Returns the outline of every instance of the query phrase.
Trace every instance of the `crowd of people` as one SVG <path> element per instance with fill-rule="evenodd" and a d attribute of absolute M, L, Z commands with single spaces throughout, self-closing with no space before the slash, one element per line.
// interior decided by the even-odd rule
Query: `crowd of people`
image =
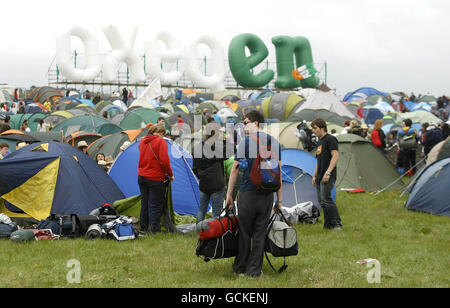
<path fill-rule="evenodd" d="M 410 177 L 417 172 L 417 156 L 425 159 L 433 147 L 440 142 L 446 139 L 450 134 L 450 128 L 447 122 L 438 122 L 423 123 L 421 129 L 418 131 L 413 128 L 413 124 L 411 119 L 403 119 L 401 129 L 391 131 L 386 135 L 383 130 L 383 120 L 380 119 L 375 121 L 373 128 L 371 129 L 365 124 L 360 124 L 355 120 L 349 120 L 344 122 L 344 128 L 340 134 L 354 134 L 366 139 L 372 143 L 377 148 L 385 154 L 395 150 L 396 157 L 395 164 L 397 169 L 400 174 L 406 174 Z"/>

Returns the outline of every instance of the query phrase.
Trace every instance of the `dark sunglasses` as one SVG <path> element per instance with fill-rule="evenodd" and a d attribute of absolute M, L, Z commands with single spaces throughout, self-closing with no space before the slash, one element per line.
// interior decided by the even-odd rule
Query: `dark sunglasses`
<path fill-rule="evenodd" d="M 249 124 L 250 123 L 252 122 L 248 120 L 244 120 L 242 123 L 245 125 Z"/>

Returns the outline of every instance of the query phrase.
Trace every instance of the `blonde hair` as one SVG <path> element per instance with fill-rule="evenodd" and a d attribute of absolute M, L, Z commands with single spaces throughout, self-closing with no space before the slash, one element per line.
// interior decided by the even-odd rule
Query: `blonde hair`
<path fill-rule="evenodd" d="M 160 133 L 165 134 L 166 132 L 166 130 L 163 125 L 154 125 L 151 127 L 150 128 L 148 132 L 150 134 L 158 134 Z"/>
<path fill-rule="evenodd" d="M 381 119 L 377 119 L 379 120 L 376 120 L 374 126 L 374 130 L 378 130 L 382 128 L 383 124 L 383 121 Z"/>

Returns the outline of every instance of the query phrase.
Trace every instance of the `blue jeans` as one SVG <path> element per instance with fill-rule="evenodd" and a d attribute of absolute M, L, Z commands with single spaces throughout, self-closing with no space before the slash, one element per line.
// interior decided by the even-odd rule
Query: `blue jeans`
<path fill-rule="evenodd" d="M 207 194 L 201 191 L 200 192 L 200 202 L 199 209 L 197 215 L 197 222 L 199 222 L 203 220 L 207 212 L 210 199 L 211 199 L 212 203 L 212 213 L 213 217 L 218 217 L 220 214 L 222 210 L 223 204 L 224 188 L 223 188 L 217 192 L 211 194 Z"/>
<path fill-rule="evenodd" d="M 166 188 L 164 183 L 160 181 L 152 181 L 138 175 L 138 182 L 141 194 L 141 200 L 140 223 L 141 231 L 148 231 L 156 233 L 161 231 L 161 227 L 160 222 L 163 211 L 164 204 L 165 200 L 165 194 Z"/>
<path fill-rule="evenodd" d="M 321 182 L 316 184 L 318 199 L 319 203 L 323 210 L 324 220 L 324 228 L 329 229 L 336 227 L 342 227 L 341 219 L 336 205 L 333 200 L 331 194 L 333 187 L 334 187 L 335 179 L 331 179 L 328 183 Z"/>

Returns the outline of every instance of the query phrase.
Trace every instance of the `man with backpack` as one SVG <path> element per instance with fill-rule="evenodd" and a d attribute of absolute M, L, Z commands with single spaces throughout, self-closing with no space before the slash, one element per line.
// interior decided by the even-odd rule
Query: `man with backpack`
<path fill-rule="evenodd" d="M 264 116 L 257 110 L 247 113 L 243 122 L 247 136 L 239 143 L 229 181 L 226 202 L 228 209 L 233 210 L 234 202 L 232 195 L 234 186 L 240 169 L 244 171 L 237 202 L 239 234 L 238 251 L 233 266 L 233 271 L 238 274 L 246 274 L 251 277 L 258 277 L 262 276 L 265 237 L 272 209 L 281 210 L 282 197 L 281 180 L 281 150 L 280 145 L 276 139 L 262 132 L 259 127 L 264 121 Z M 274 192 L 277 192 L 277 200 L 274 206 Z"/>
<path fill-rule="evenodd" d="M 312 179 L 312 183 L 316 188 L 319 202 L 323 210 L 324 218 L 324 229 L 342 230 L 342 225 L 340 216 L 336 205 L 331 196 L 332 191 L 337 178 L 337 172 L 336 168 L 339 157 L 338 141 L 335 137 L 327 133 L 327 125 L 324 119 L 318 118 L 311 123 L 311 127 L 315 135 L 320 138 L 316 153 L 317 163 L 314 175 Z"/>

